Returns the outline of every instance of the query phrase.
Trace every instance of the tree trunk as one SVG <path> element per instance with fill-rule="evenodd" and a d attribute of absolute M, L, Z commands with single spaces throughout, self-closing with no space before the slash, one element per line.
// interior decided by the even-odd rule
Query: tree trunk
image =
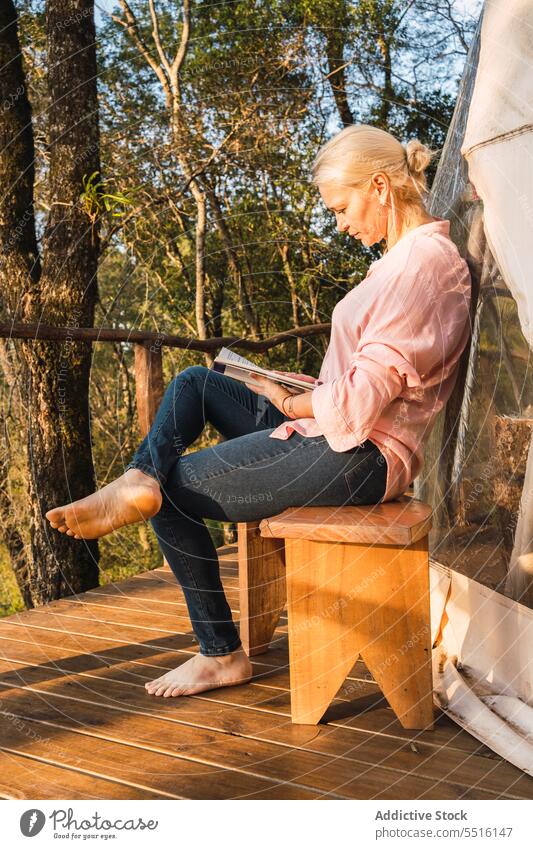
<path fill-rule="evenodd" d="M 324 37 L 327 63 L 327 77 L 342 124 L 347 127 L 355 122 L 348 102 L 346 69 L 348 64 L 345 60 L 344 55 L 346 43 L 350 38 L 350 20 L 353 14 L 352 5 L 345 0 L 336 0 L 332 3 L 319 4 L 315 10 L 312 3 L 310 6 L 311 14 Z"/>
<path fill-rule="evenodd" d="M 33 209 L 33 141 L 31 117 L 16 27 L 16 14 L 12 0 L 4 0 L 2 7 L 2 95 L 20 92 L 11 113 L 0 115 L 2 146 L 1 187 L 4 203 L 0 248 L 4 257 L 3 291 L 10 319 L 19 314 L 24 322 L 92 327 L 97 293 L 98 225 L 90 221 L 80 202 L 83 175 L 99 171 L 99 152 L 94 15 L 93 0 L 79 0 L 74 10 L 71 0 L 48 0 L 46 12 L 49 166 L 50 211 L 44 232 L 42 266 L 38 256 Z M 98 585 L 98 541 L 76 541 L 51 529 L 43 515 L 50 508 L 87 495 L 95 486 L 91 449 L 88 398 L 91 345 L 67 339 L 63 342 L 24 341 L 20 347 L 23 363 L 23 395 L 28 417 L 29 509 L 31 556 L 28 596 L 35 605 Z"/>
<path fill-rule="evenodd" d="M 293 327 L 298 328 L 300 325 L 298 305 L 297 287 L 292 270 L 289 258 L 289 244 L 285 241 L 278 249 L 280 254 L 284 271 L 289 285 L 291 300 Z M 298 371 L 301 366 L 303 351 L 303 339 L 297 336 L 297 347 L 296 370 Z"/>
<path fill-rule="evenodd" d="M 201 181 L 208 197 L 214 213 L 214 221 L 221 238 L 227 258 L 228 266 L 233 281 L 237 289 L 239 304 L 253 340 L 261 340 L 261 329 L 257 315 L 251 303 L 247 288 L 233 240 L 217 195 L 205 176 Z"/>
<path fill-rule="evenodd" d="M 0 275 L 3 314 L 13 318 L 20 307 L 21 298 L 37 289 L 40 273 L 40 267 L 35 230 L 33 189 L 34 179 L 34 150 L 31 109 L 28 98 L 18 35 L 17 16 L 12 0 L 3 0 L 0 4 L 0 108 L 0 185 L 2 201 L 0 220 L 0 250 L 1 254 Z"/>
<path fill-rule="evenodd" d="M 328 66 L 328 78 L 341 121 L 344 126 L 348 126 L 354 123 L 354 118 L 349 105 L 347 95 L 346 64 L 344 60 L 344 37 L 342 28 L 339 23 L 338 29 L 334 28 L 328 29 L 326 33 L 326 51 Z"/>
<path fill-rule="evenodd" d="M 33 187 L 34 181 L 34 150 L 30 106 L 27 95 L 18 36 L 17 15 L 12 0 L 5 0 L 0 6 L 0 102 L 4 106 L 0 111 L 0 191 L 2 198 L 0 213 L 0 289 L 2 318 L 15 318 L 21 296 L 38 284 L 40 268 L 34 221 Z M 17 523 L 17 518 L 12 508 L 8 475 L 10 456 L 7 423 L 4 419 L 0 469 L 0 521 L 3 541 L 7 549 L 15 576 L 25 604 L 31 606 L 29 563 L 22 532 Z M 2 341 L 2 369 L 6 384 L 11 392 L 14 382 L 9 354 Z M 14 404 L 21 409 L 15 398 Z"/>
<path fill-rule="evenodd" d="M 533 419 L 519 416 L 497 415 L 492 419 L 490 432 L 491 446 L 491 455 L 494 465 L 494 474 L 492 480 L 492 495 L 504 547 L 509 558 L 512 552 L 521 496 L 523 491 L 529 446 L 533 430 Z"/>
<path fill-rule="evenodd" d="M 494 327 L 496 334 L 496 340 L 501 352 L 502 359 L 506 369 L 516 405 L 516 411 L 519 415 L 521 411 L 521 391 L 517 377 L 516 378 L 511 352 L 507 343 L 505 329 L 502 325 L 501 315 L 493 299 L 487 296 L 486 303 L 486 307 Z"/>
<path fill-rule="evenodd" d="M 396 99 L 394 87 L 392 79 L 392 68 L 391 45 L 384 33 L 376 40 L 381 53 L 383 62 L 383 84 L 378 115 L 378 122 L 380 126 L 386 126 L 389 120 L 392 105 Z"/>

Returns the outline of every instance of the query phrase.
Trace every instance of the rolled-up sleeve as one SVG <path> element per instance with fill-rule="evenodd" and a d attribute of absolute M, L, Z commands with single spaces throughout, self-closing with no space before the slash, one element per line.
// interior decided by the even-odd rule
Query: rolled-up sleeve
<path fill-rule="evenodd" d="M 385 407 L 407 387 L 412 388 L 422 386 L 421 378 L 414 367 L 398 349 L 386 342 L 373 341 L 359 347 L 351 357 L 349 367 L 342 375 L 315 388 L 311 396 L 313 414 L 333 450 L 346 450 L 346 444 L 360 444 L 365 441 Z"/>

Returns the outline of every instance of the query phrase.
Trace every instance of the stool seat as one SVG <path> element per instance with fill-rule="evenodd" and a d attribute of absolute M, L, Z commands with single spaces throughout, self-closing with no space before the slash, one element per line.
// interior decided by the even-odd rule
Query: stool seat
<path fill-rule="evenodd" d="M 266 537 L 336 541 L 343 542 L 409 545 L 427 535 L 431 528 L 432 510 L 429 505 L 406 496 L 403 496 L 397 500 L 380 504 L 357 506 L 327 507 L 300 507 L 290 508 L 275 516 L 261 520 L 259 526 L 261 535 Z"/>
<path fill-rule="evenodd" d="M 431 506 L 404 495 L 398 500 L 376 505 L 332 507 L 294 507 L 259 522 L 239 525 L 239 557 L 241 596 L 241 634 L 245 648 L 256 654 L 266 649 L 284 600 L 287 602 L 292 722 L 304 724 L 317 724 L 360 656 L 404 728 L 432 730 L 434 720 L 431 647 L 428 535 L 432 518 Z"/>

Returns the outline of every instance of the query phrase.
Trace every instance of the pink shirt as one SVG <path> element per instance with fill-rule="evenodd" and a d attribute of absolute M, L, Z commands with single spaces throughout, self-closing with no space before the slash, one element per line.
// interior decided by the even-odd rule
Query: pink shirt
<path fill-rule="evenodd" d="M 471 286 L 470 270 L 449 235 L 449 220 L 437 218 L 407 232 L 386 254 L 371 264 L 365 278 L 338 302 L 333 310 L 331 336 L 318 379 L 322 383 L 314 388 L 311 395 L 314 418 L 304 418 L 283 422 L 269 436 L 286 440 L 295 430 L 305 436 L 324 435 L 332 451 L 343 452 L 368 440 L 376 444 L 387 460 L 388 472 L 384 501 L 394 499 L 404 492 L 423 467 L 423 447 L 438 413 L 449 398 L 457 377 L 459 360 L 471 333 L 469 317 Z"/>

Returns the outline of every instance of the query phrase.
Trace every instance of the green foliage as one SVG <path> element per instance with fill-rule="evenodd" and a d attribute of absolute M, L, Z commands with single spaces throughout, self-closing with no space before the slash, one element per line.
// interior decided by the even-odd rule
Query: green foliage
<path fill-rule="evenodd" d="M 123 191 L 117 190 L 113 192 L 109 190 L 111 184 L 110 180 L 99 179 L 99 172 L 95 171 L 90 175 L 85 174 L 82 180 L 83 190 L 80 194 L 80 201 L 85 212 L 93 224 L 106 213 L 112 218 L 120 218 L 125 214 L 126 208 L 134 203 L 134 199 L 139 190 L 138 188 L 131 188 Z"/>
<path fill-rule="evenodd" d="M 16 582 L 7 551 L 2 544 L 0 547 L 0 617 L 8 616 L 16 613 L 24 609 L 24 605 Z"/>

